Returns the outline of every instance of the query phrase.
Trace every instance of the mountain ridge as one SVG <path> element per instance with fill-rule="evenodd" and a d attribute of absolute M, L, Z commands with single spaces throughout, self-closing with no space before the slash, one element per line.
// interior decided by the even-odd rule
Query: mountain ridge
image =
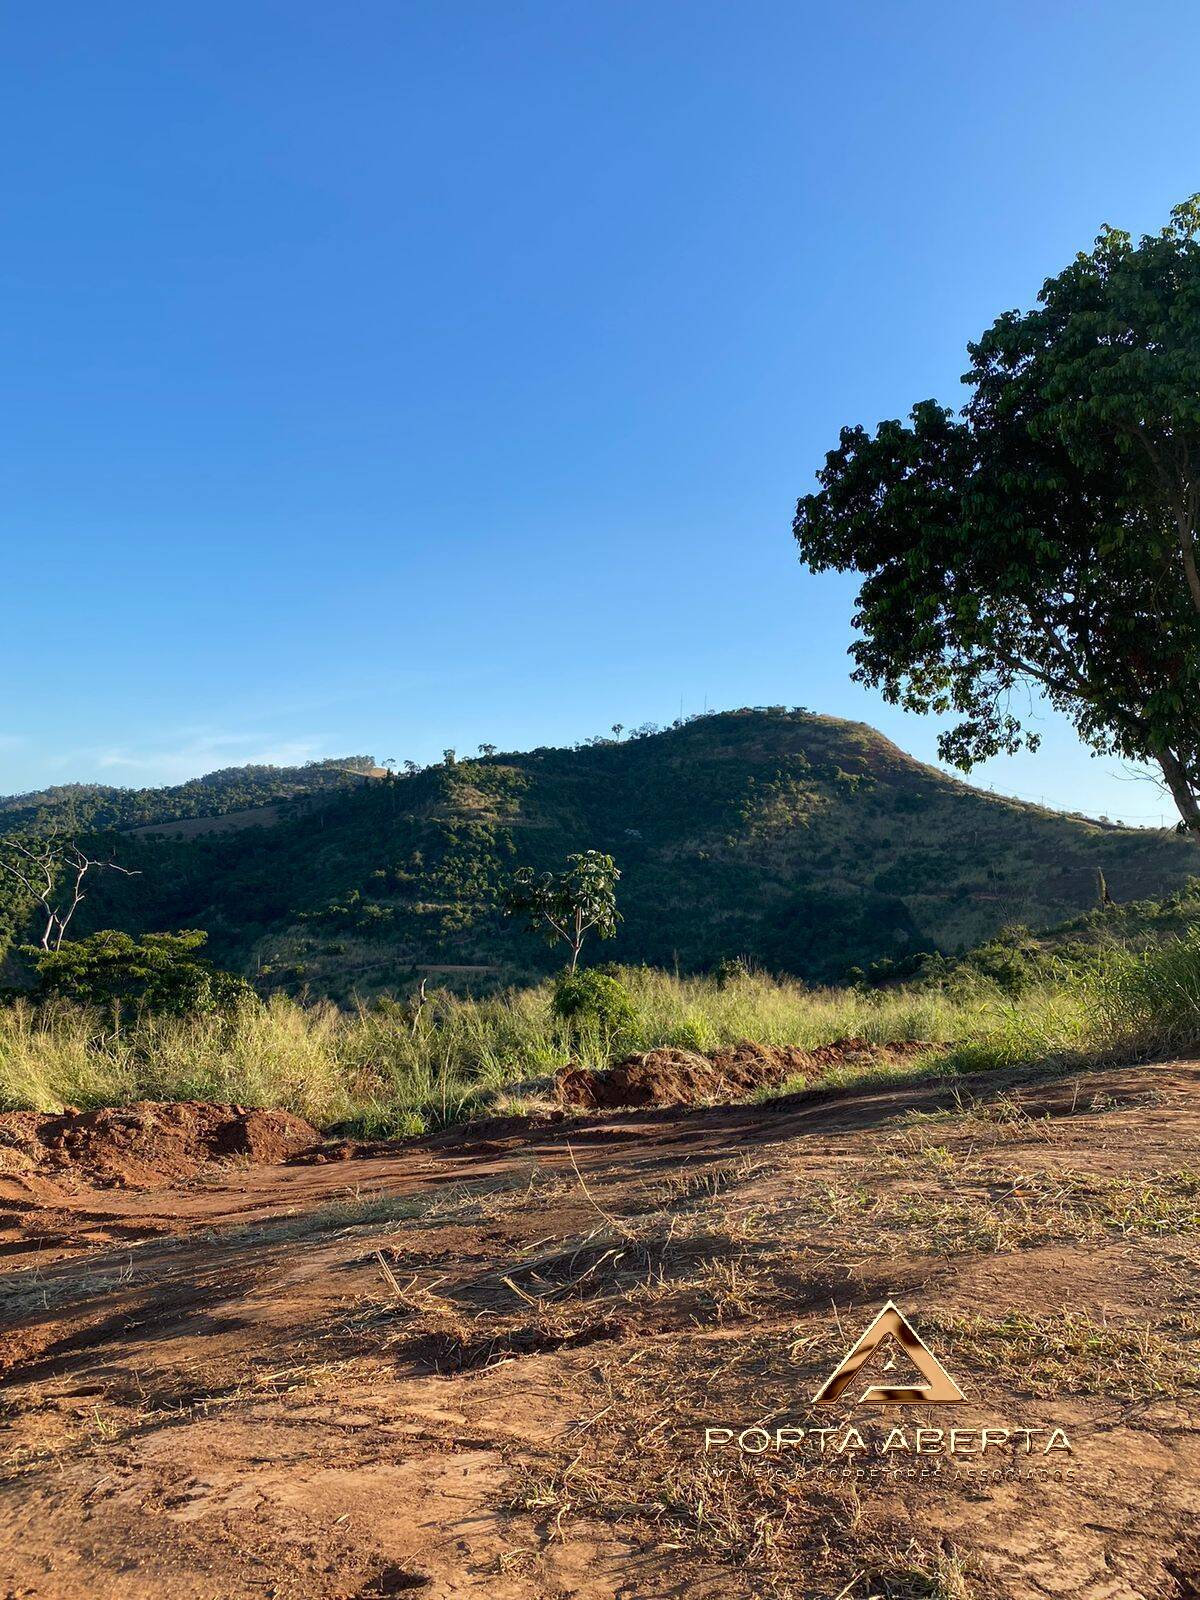
<path fill-rule="evenodd" d="M 418 968 L 475 968 L 487 983 L 537 976 L 561 958 L 501 916 L 503 887 L 516 866 L 556 867 L 571 850 L 600 847 L 614 855 L 622 871 L 619 900 L 624 920 L 612 944 L 590 946 L 588 956 L 700 970 L 736 956 L 815 981 L 838 980 L 851 967 L 926 950 L 954 954 L 1017 922 L 1045 928 L 1090 908 L 1099 867 L 1117 899 L 1140 899 L 1181 888 L 1195 867 L 1191 842 L 1164 831 L 1132 829 L 981 791 L 915 759 L 868 725 L 784 707 L 712 713 L 632 737 L 457 760 L 375 782 L 320 777 L 321 793 L 296 790 L 271 825 L 184 839 L 156 838 L 151 827 L 113 837 L 122 861 L 139 869 L 140 878 L 101 877 L 81 911 L 78 932 L 113 925 L 131 932 L 187 926 L 208 928 L 213 956 L 270 986 L 346 997 L 401 988 Z"/>

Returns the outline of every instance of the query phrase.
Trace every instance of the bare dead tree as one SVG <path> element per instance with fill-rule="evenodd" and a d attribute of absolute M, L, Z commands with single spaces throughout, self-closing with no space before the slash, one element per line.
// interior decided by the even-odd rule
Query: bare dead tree
<path fill-rule="evenodd" d="M 40 942 L 44 950 L 59 950 L 73 915 L 86 894 L 84 882 L 91 869 L 114 871 L 126 876 L 139 876 L 137 871 L 122 867 L 113 861 L 92 858 L 73 840 L 55 834 L 23 840 L 11 835 L 0 842 L 0 872 L 20 884 L 40 907 L 46 919 Z"/>
<path fill-rule="evenodd" d="M 421 977 L 415 1002 L 410 1011 L 411 1023 L 411 1036 L 416 1037 L 421 1017 L 426 1001 L 426 993 L 427 977 Z"/>

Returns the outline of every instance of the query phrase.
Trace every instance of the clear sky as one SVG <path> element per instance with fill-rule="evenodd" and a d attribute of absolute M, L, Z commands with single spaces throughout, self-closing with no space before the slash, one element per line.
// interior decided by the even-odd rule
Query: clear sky
<path fill-rule="evenodd" d="M 356 752 L 423 760 L 488 741 L 514 749 L 714 707 L 783 702 L 872 721 L 922 758 L 934 757 L 935 726 L 895 712 L 847 681 L 852 581 L 802 573 L 790 535 L 790 514 L 842 424 L 902 414 L 920 397 L 956 400 L 966 341 L 1089 243 L 1102 223 L 1152 230 L 1200 181 L 1195 85 L 1200 13 L 1193 0 L 807 4 L 793 0 L 209 0 L 197 5 L 62 0 L 7 8 L 3 26 L 3 415 L 0 419 L 4 677 L 0 698 L 0 792 L 81 777 L 119 783 L 171 782 L 220 765 Z M 1153 822 L 1170 810 L 1156 791 L 1089 757 L 1052 718 L 1043 755 L 993 763 L 977 777 L 1003 791 Z"/>

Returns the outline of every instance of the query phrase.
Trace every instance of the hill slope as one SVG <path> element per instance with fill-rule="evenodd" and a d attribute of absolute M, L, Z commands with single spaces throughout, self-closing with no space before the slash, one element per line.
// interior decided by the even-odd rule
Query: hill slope
<path fill-rule="evenodd" d="M 1120 828 L 983 793 L 915 761 L 869 727 L 800 712 L 741 711 L 709 715 L 647 737 L 470 760 L 323 796 L 320 806 L 286 809 L 277 825 L 190 839 L 123 835 L 119 857 L 142 876 L 100 880 L 82 910 L 79 929 L 207 927 L 215 957 L 274 984 L 342 996 L 398 986 L 420 965 L 479 968 L 481 977 L 518 978 L 556 966 L 559 957 L 503 919 L 499 907 L 504 883 L 517 865 L 557 866 L 569 851 L 592 847 L 612 851 L 622 869 L 620 934 L 590 955 L 694 968 L 740 954 L 777 970 L 821 980 L 842 978 L 848 966 L 929 950 L 960 951 L 1014 922 L 1047 927 L 1091 906 L 1098 865 L 1118 901 L 1171 892 L 1196 868 L 1195 846 L 1171 833 Z"/>
<path fill-rule="evenodd" d="M 380 773 L 370 756 L 353 756 L 316 761 L 297 767 L 254 765 L 217 770 L 179 785 L 155 788 L 125 788 L 96 784 L 68 784 L 13 796 L 0 796 L 0 834 L 21 830 L 42 820 L 67 829 L 127 829 L 190 819 L 223 817 L 236 812 L 304 796 L 341 791 L 354 786 L 362 776 Z"/>

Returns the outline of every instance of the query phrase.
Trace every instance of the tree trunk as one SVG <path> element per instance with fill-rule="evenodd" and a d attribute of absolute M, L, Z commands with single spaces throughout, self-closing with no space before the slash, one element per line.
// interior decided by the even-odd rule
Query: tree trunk
<path fill-rule="evenodd" d="M 1200 573 L 1198 573 L 1195 552 L 1195 531 L 1186 508 L 1181 507 L 1176 510 L 1177 526 L 1186 582 L 1196 611 L 1200 614 Z"/>
<path fill-rule="evenodd" d="M 1200 805 L 1194 792 L 1190 778 L 1183 764 L 1173 752 L 1165 750 L 1157 753 L 1157 759 L 1175 804 L 1184 823 L 1190 832 L 1200 837 Z"/>

